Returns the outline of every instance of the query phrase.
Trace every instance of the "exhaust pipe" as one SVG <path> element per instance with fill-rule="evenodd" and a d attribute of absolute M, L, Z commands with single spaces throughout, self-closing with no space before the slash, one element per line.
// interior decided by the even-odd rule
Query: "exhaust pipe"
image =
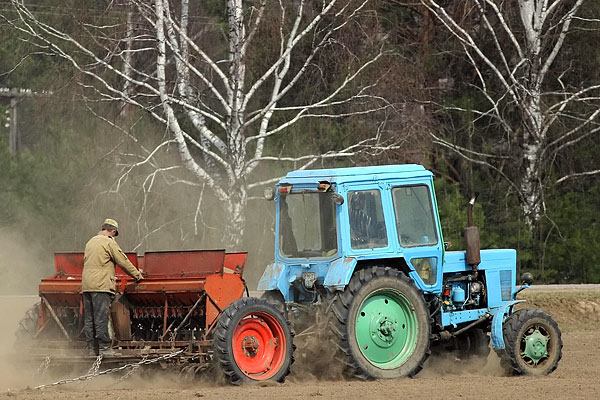
<path fill-rule="evenodd" d="M 479 194 L 476 192 L 469 202 L 467 209 L 467 216 L 468 226 L 464 230 L 464 235 L 466 251 L 466 261 L 468 265 L 471 265 L 473 272 L 477 272 L 477 266 L 481 263 L 479 228 L 473 225 L 473 217 L 472 212 L 473 206 Z"/>

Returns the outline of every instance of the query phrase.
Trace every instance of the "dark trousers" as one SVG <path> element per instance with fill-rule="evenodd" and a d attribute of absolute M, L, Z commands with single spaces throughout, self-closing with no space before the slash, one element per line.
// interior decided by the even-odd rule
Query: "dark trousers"
<path fill-rule="evenodd" d="M 110 338 L 108 330 L 110 307 L 113 297 L 112 293 L 102 292 L 83 292 L 84 319 L 84 333 L 90 349 L 105 349 L 110 347 Z"/>

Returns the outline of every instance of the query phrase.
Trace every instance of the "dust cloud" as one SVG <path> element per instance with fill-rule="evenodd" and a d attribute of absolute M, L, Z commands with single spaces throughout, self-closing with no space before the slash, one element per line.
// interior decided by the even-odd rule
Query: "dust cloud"
<path fill-rule="evenodd" d="M 12 296 L 0 295 L 0 307 L 2 319 L 2 329 L 0 329 L 0 390 L 4 391 L 9 388 L 22 388 L 31 384 L 31 372 L 21 368 L 20 361 L 22 361 L 27 349 L 17 346 L 15 340 L 19 323 L 26 313 L 38 300 L 37 296 Z"/>
<path fill-rule="evenodd" d="M 0 231 L 0 295 L 29 294 L 37 294 L 37 287 L 42 277 L 51 276 L 54 272 L 52 257 L 52 253 L 47 254 L 42 248 L 33 241 L 29 241 L 16 235 L 10 235 L 4 232 Z"/>
<path fill-rule="evenodd" d="M 187 399 L 199 397 L 214 398 L 227 397 L 244 399 L 249 392 L 255 393 L 253 398 L 269 397 L 265 391 L 281 397 L 289 390 L 310 388 L 309 393 L 320 393 L 324 396 L 347 387 L 353 387 L 347 398 L 372 396 L 374 390 L 391 387 L 421 393 L 419 398 L 429 398 L 420 392 L 442 385 L 453 393 L 470 386 L 464 383 L 463 377 L 469 377 L 484 382 L 493 382 L 496 388 L 502 387 L 544 385 L 554 382 L 566 393 L 565 381 L 595 382 L 596 370 L 588 369 L 581 370 L 581 361 L 598 354 L 595 333 L 598 328 L 598 323 L 589 324 L 595 318 L 597 310 L 591 303 L 600 304 L 600 295 L 598 291 L 579 292 L 526 293 L 530 303 L 543 305 L 546 311 L 554 317 L 563 331 L 565 341 L 564 358 L 556 372 L 548 378 L 528 378 L 518 379 L 505 377 L 499 358 L 492 350 L 485 366 L 476 370 L 450 353 L 430 357 L 424 368 L 414 380 L 398 380 L 364 383 L 345 379 L 340 362 L 332 357 L 333 347 L 329 341 L 308 336 L 296 338 L 296 361 L 285 384 L 267 383 L 237 389 L 229 386 L 213 372 L 208 371 L 195 376 L 186 376 L 175 372 L 169 367 L 163 370 L 159 366 L 138 370 L 127 380 L 119 382 L 119 375 L 99 377 L 87 382 L 60 386 L 58 390 L 27 392 L 27 387 L 78 376 L 75 371 L 49 372 L 41 377 L 32 377 L 38 365 L 23 366 L 27 348 L 14 346 L 14 334 L 23 315 L 37 300 L 35 296 L 0 296 L 0 308 L 2 312 L 3 328 L 0 332 L 0 396 L 9 394 L 18 398 L 41 398 L 48 399 L 65 396 L 73 398 L 92 396 L 109 396 L 126 393 L 136 399 L 150 399 L 181 395 Z M 588 325 L 583 331 L 580 324 L 587 321 Z M 585 394 L 593 393 L 594 387 L 590 387 Z M 479 398 L 490 398 L 482 393 Z M 581 309 L 577 314 L 572 310 Z M 494 398 L 507 398 L 498 395 Z"/>
<path fill-rule="evenodd" d="M 431 355 L 426 362 L 423 370 L 419 373 L 418 377 L 423 378 L 432 378 L 448 376 L 494 376 L 498 377 L 507 376 L 506 372 L 500 363 L 500 359 L 493 350 L 487 357 L 487 361 L 479 360 L 461 360 L 455 352 L 446 352 Z"/>
<path fill-rule="evenodd" d="M 295 362 L 292 366 L 291 375 L 287 378 L 292 382 L 323 381 L 328 381 L 345 380 L 343 363 L 335 358 L 336 347 L 328 338 L 315 335 L 310 335 L 296 338 L 294 342 L 296 346 L 295 357 Z"/>

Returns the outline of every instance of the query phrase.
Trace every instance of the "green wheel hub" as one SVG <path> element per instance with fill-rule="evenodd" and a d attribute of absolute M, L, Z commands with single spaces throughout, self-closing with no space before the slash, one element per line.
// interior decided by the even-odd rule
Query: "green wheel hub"
<path fill-rule="evenodd" d="M 398 291 L 390 289 L 385 289 L 374 292 L 360 305 L 356 319 L 356 337 L 361 352 L 370 363 L 379 368 L 386 369 L 393 369 L 399 367 L 411 356 L 415 349 L 418 337 L 418 320 L 416 312 L 408 299 Z"/>
<path fill-rule="evenodd" d="M 548 349 L 549 335 L 542 327 L 534 326 L 527 330 L 523 337 L 521 347 L 521 355 L 524 360 L 531 364 L 536 365 L 541 361 L 548 357 Z"/>

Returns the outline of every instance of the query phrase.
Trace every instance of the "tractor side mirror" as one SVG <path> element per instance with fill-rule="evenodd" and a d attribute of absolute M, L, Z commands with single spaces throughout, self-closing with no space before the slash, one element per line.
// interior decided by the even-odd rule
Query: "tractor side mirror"
<path fill-rule="evenodd" d="M 335 204 L 340 205 L 341 205 L 344 203 L 344 199 L 342 195 L 336 193 L 332 195 L 332 198 Z"/>
<path fill-rule="evenodd" d="M 265 199 L 270 201 L 274 199 L 275 195 L 275 192 L 273 188 L 272 187 L 268 187 L 264 189 L 264 197 Z"/>
<path fill-rule="evenodd" d="M 526 284 L 530 286 L 533 284 L 534 280 L 533 276 L 532 274 L 528 272 L 524 272 L 522 275 L 521 279 L 524 285 L 525 284 Z"/>

